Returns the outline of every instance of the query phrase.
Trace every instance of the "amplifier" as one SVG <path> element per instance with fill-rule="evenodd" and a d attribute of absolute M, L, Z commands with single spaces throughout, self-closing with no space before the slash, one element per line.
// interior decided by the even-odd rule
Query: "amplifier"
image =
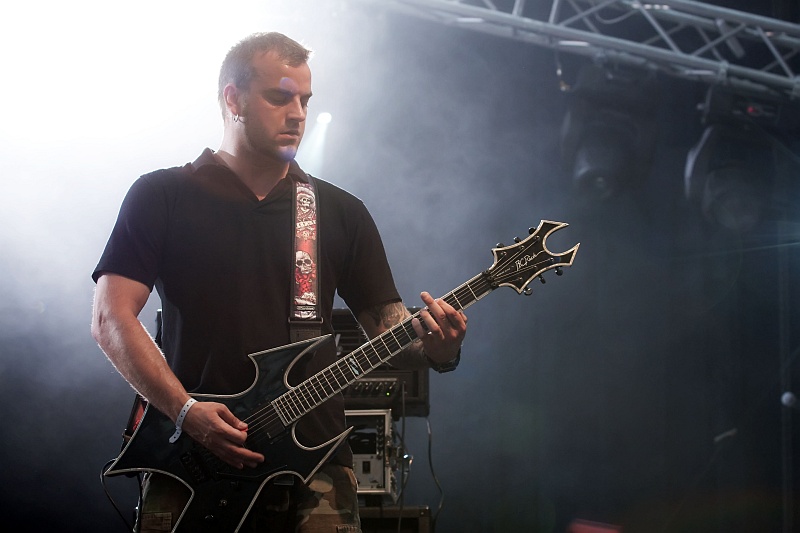
<path fill-rule="evenodd" d="M 430 411 L 429 396 L 429 369 L 401 370 L 386 364 L 379 366 L 367 375 L 343 390 L 345 408 L 357 410 L 372 409 L 390 409 L 395 419 L 405 416 L 427 417 Z M 348 309 L 333 309 L 332 324 L 334 330 L 338 356 L 343 357 L 367 342 L 367 338 L 354 316 Z M 412 314 L 419 309 L 408 308 Z"/>
<path fill-rule="evenodd" d="M 382 497 L 388 500 L 397 501 L 397 487 L 395 473 L 396 462 L 394 458 L 395 450 L 392 418 L 390 409 L 376 410 L 345 410 L 347 425 L 354 427 L 348 436 L 348 441 L 353 453 L 354 470 L 358 483 L 357 494 L 372 497 Z"/>

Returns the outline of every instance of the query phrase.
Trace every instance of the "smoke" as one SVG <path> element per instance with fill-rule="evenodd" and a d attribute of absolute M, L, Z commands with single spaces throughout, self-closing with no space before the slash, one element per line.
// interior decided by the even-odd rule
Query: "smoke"
<path fill-rule="evenodd" d="M 193 160 L 205 146 L 216 148 L 222 135 L 216 96 L 217 68 L 230 46 L 252 31 L 283 31 L 314 49 L 312 115 L 331 113 L 318 175 L 362 197 L 382 232 L 398 287 L 408 305 L 419 305 L 420 290 L 442 295 L 492 265 L 492 246 L 523 236 L 543 218 L 571 224 L 547 240 L 556 254 L 582 242 L 574 267 L 533 286 L 531 299 L 502 287 L 469 309 L 470 325 L 461 366 L 455 373 L 430 376 L 434 466 L 447 495 L 441 530 L 490 530 L 500 515 L 506 531 L 532 530 L 577 516 L 602 519 L 606 513 L 622 516 L 646 497 L 650 503 L 685 487 L 709 457 L 702 445 L 721 428 L 740 427 L 737 443 L 748 438 L 747 426 L 727 420 L 739 414 L 732 390 L 749 390 L 732 360 L 762 336 L 747 329 L 775 317 L 767 296 L 747 311 L 750 296 L 777 293 L 742 254 L 729 258 L 701 254 L 709 238 L 680 202 L 682 163 L 693 101 L 676 89 L 660 126 L 668 131 L 646 192 L 630 192 L 604 205 L 588 205 L 575 200 L 559 168 L 558 131 L 564 106 L 550 52 L 516 42 L 395 14 L 375 2 L 294 0 L 215 3 L 147 0 L 130 5 L 83 0 L 14 5 L 0 22 L 0 44 L 5 68 L 0 93 L 6 103 L 0 134 L 0 392 L 5 411 L 0 458 L 7 467 L 0 502 L 14 511 L 11 521 L 38 519 L 42 528 L 69 519 L 78 531 L 105 530 L 118 521 L 97 480 L 101 465 L 117 453 L 133 394 L 88 335 L 93 285 L 89 277 L 104 246 L 127 188 L 141 173 Z M 426 467 L 427 433 L 423 420 L 409 420 L 407 442 L 416 458 L 406 504 L 438 505 L 438 492 Z M 159 302 L 153 297 L 140 318 L 151 328 Z M 130 509 L 131 486 L 116 485 Z"/>

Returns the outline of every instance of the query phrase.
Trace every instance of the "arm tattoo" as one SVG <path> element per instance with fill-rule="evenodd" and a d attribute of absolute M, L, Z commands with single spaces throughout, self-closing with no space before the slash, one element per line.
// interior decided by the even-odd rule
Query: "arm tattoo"
<path fill-rule="evenodd" d="M 373 323 L 376 328 L 382 331 L 386 331 L 411 316 L 408 310 L 404 305 L 402 301 L 396 302 L 384 303 L 362 311 Z M 422 343 L 420 339 L 416 339 L 394 358 L 392 364 L 401 368 L 424 368 L 427 364 L 427 360 L 422 349 Z"/>
<path fill-rule="evenodd" d="M 388 329 L 399 323 L 410 315 L 405 306 L 400 302 L 393 302 L 391 303 L 378 305 L 366 310 L 365 311 L 372 320 L 374 320 L 375 326 L 384 329 Z"/>

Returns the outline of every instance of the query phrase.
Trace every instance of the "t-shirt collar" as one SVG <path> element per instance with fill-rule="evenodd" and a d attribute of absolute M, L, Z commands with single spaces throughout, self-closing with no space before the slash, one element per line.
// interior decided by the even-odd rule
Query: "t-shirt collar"
<path fill-rule="evenodd" d="M 193 168 L 196 170 L 206 165 L 213 165 L 228 168 L 224 163 L 222 163 L 210 148 L 205 148 L 198 158 L 192 163 Z M 302 170 L 297 162 L 294 159 L 290 161 L 287 175 L 293 180 L 308 183 L 309 181 L 308 175 Z"/>

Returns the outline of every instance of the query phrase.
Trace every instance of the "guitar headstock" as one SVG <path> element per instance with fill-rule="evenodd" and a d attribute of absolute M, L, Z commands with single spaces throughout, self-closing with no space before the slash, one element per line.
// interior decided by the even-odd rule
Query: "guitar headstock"
<path fill-rule="evenodd" d="M 500 245 L 492 250 L 495 260 L 494 264 L 487 270 L 487 274 L 493 287 L 506 286 L 514 288 L 520 294 L 531 294 L 530 282 L 538 277 L 544 282 L 542 275 L 546 270 L 555 269 L 557 274 L 561 274 L 561 267 L 571 266 L 580 244 L 576 245 L 568 251 L 558 254 L 553 254 L 547 249 L 546 240 L 551 233 L 569 225 L 565 223 L 542 220 L 537 228 L 531 229 L 528 237 L 509 246 Z"/>

